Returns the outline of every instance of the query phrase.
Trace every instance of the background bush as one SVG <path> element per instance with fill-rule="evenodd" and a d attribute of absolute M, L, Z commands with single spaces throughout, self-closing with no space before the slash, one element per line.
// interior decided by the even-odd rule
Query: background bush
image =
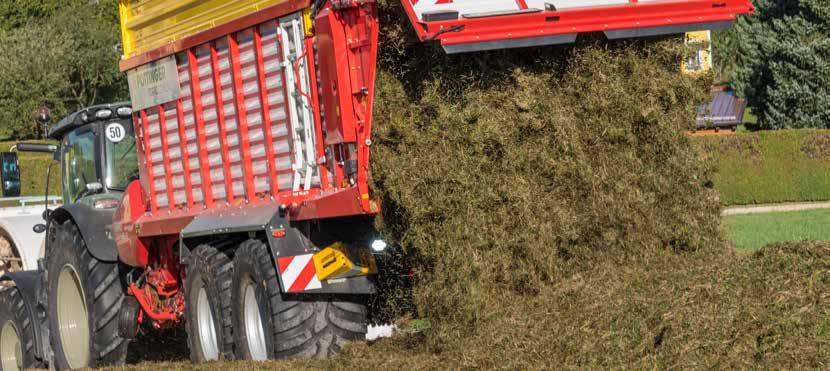
<path fill-rule="evenodd" d="M 762 128 L 771 129 L 794 128 L 827 128 L 830 124 L 830 3 L 826 0 L 754 0 L 758 11 L 755 16 L 738 18 L 734 34 L 737 40 L 733 45 L 736 54 L 734 71 L 731 75 L 731 81 L 739 94 L 747 98 L 754 114 L 758 116 L 758 122 Z M 723 58 L 729 58 L 728 52 L 717 54 Z M 729 63 L 727 59 L 715 63 Z"/>
<path fill-rule="evenodd" d="M 738 205 L 830 200 L 830 133 L 825 130 L 784 130 L 778 131 L 746 132 L 728 136 L 695 137 L 695 141 L 704 146 L 705 154 L 700 161 L 709 161 L 717 168 L 716 172 L 712 179 L 724 205 Z"/>
<path fill-rule="evenodd" d="M 47 1 L 12 0 L 1 2 L 0 11 L 0 67 L 0 138 L 26 139 L 42 136 L 43 131 L 34 121 L 34 111 L 45 103 L 51 108 L 53 119 L 59 120 L 66 115 L 86 106 L 128 99 L 128 94 L 125 76 L 118 70 L 120 36 L 116 0 L 107 0 L 92 2 L 87 0 Z"/>

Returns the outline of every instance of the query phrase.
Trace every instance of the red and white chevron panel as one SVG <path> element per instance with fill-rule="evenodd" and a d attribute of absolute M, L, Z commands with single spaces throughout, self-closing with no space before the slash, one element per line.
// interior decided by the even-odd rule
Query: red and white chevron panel
<path fill-rule="evenodd" d="M 278 258 L 278 265 L 283 285 L 287 292 L 292 293 L 323 288 L 317 276 L 316 267 L 313 258 L 313 254 L 302 255 L 285 257 Z"/>

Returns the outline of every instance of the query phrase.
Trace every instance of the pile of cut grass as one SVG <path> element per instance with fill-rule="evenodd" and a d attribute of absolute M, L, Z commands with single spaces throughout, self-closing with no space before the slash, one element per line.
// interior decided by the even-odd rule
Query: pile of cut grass
<path fill-rule="evenodd" d="M 573 367 L 694 367 L 792 365 L 819 367 L 827 364 L 828 245 L 785 245 L 767 249 L 749 258 L 737 258 L 726 245 L 720 221 L 720 200 L 712 187 L 711 162 L 702 161 L 702 149 L 683 133 L 692 126 L 697 104 L 706 98 L 711 79 L 679 75 L 676 67 L 684 52 L 677 39 L 606 43 L 582 40 L 575 45 L 452 56 L 414 41 L 395 4 L 382 6 L 384 30 L 375 117 L 377 121 L 372 168 L 374 186 L 384 202 L 380 229 L 400 247 L 397 266 L 413 268 L 411 283 L 387 269 L 384 281 L 386 314 L 430 319 L 431 328 L 417 335 L 350 350 L 345 361 L 436 367 L 533 367 L 550 363 Z"/>
<path fill-rule="evenodd" d="M 438 346 L 461 333 L 472 334 L 508 303 L 529 300 L 560 281 L 562 265 L 589 252 L 603 251 L 612 256 L 646 256 L 660 252 L 723 251 L 717 194 L 706 186 L 710 170 L 683 131 L 691 126 L 696 104 L 705 98 L 709 80 L 680 75 L 676 69 L 683 50 L 677 39 L 603 44 L 591 41 L 564 48 L 543 48 L 452 56 L 409 39 L 408 32 L 392 30 L 384 41 L 375 117 L 377 121 L 372 171 L 375 187 L 384 203 L 381 228 L 398 244 L 417 272 L 413 299 L 417 314 L 438 321 L 429 339 Z M 407 23 L 389 21 L 382 23 L 393 29 Z"/>

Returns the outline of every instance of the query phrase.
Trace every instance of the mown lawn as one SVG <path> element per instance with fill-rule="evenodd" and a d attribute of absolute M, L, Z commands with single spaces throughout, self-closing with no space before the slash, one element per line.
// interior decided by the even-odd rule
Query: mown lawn
<path fill-rule="evenodd" d="M 723 217 L 728 237 L 736 249 L 744 251 L 755 251 L 766 245 L 777 242 L 790 241 L 815 240 L 830 241 L 830 209 L 810 210 L 793 212 L 740 215 Z"/>

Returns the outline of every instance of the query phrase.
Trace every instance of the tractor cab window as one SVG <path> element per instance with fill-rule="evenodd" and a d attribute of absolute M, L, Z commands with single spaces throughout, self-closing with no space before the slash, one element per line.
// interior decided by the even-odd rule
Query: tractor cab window
<path fill-rule="evenodd" d="M 106 140 L 105 148 L 106 150 L 106 184 L 108 189 L 124 190 L 132 180 L 138 179 L 138 173 L 139 173 L 136 150 L 136 140 L 133 134 L 133 130 L 132 125 L 114 122 L 105 125 L 104 129 Z"/>
<path fill-rule="evenodd" d="M 95 133 L 91 130 L 72 131 L 65 137 L 62 145 L 63 151 L 63 170 L 65 175 L 63 188 L 64 190 L 64 199 L 65 203 L 71 203 L 77 201 L 87 190 L 87 184 L 98 182 L 95 159 Z"/>

